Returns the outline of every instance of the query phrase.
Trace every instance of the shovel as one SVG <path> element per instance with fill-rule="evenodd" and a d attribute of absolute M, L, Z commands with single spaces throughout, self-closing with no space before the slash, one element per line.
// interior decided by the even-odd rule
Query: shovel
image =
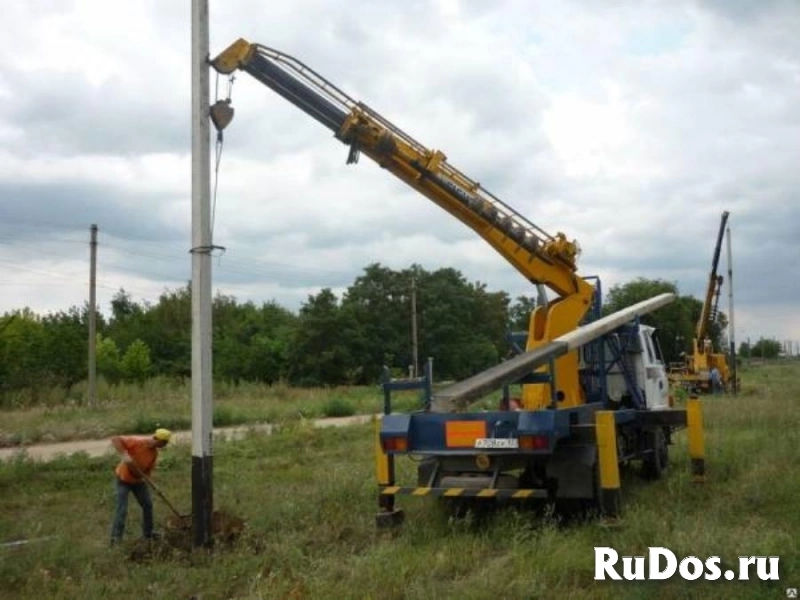
<path fill-rule="evenodd" d="M 141 471 L 142 470 L 137 469 L 139 472 L 139 476 L 143 478 L 145 481 L 154 491 L 167 505 L 171 510 L 178 518 L 182 520 L 187 518 L 192 515 L 184 515 L 180 513 L 161 490 L 153 481 L 151 478 Z"/>

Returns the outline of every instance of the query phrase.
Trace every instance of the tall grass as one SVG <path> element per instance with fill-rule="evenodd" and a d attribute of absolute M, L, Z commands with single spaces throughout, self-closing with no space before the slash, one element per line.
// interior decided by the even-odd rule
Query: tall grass
<path fill-rule="evenodd" d="M 191 383 L 156 377 L 140 386 L 124 384 L 112 386 L 105 384 L 99 386 L 98 401 L 94 407 L 86 406 L 85 400 L 0 411 L 0 447 L 35 443 L 100 438 L 117 433 L 144 433 L 158 426 L 176 429 L 189 429 L 191 421 Z M 221 426 L 262 423 L 286 423 L 303 419 L 376 413 L 382 409 L 382 397 L 379 387 L 292 388 L 283 383 L 272 385 L 244 383 L 240 384 L 217 383 L 213 391 L 214 425 Z M 397 398 L 402 409 L 418 402 L 411 393 L 398 393 Z"/>
<path fill-rule="evenodd" d="M 547 512 L 508 508 L 483 519 L 451 520 L 433 498 L 403 498 L 398 501 L 407 513 L 406 524 L 394 535 L 376 533 L 373 521 L 377 506 L 372 457 L 373 429 L 369 424 L 342 429 L 315 429 L 303 421 L 291 421 L 272 437 L 253 432 L 243 440 L 217 444 L 214 456 L 214 505 L 246 519 L 247 532 L 236 545 L 211 552 L 173 553 L 137 563 L 128 558 L 139 527 L 139 508 L 132 502 L 126 545 L 109 550 L 107 540 L 113 504 L 110 475 L 113 457 L 92 459 L 80 455 L 43 464 L 20 459 L 0 465 L 0 540 L 45 538 L 17 548 L 0 548 L 0 597 L 15 598 L 200 598 L 784 598 L 784 588 L 800 585 L 797 533 L 800 529 L 800 480 L 796 461 L 800 427 L 800 364 L 782 364 L 744 371 L 741 395 L 705 398 L 708 481 L 703 485 L 691 484 L 684 433 L 676 434 L 668 476 L 657 482 L 643 482 L 634 471 L 623 473 L 624 516 L 620 526 L 611 528 L 596 520 L 565 523 Z M 680 556 L 722 556 L 724 569 L 734 564 L 738 556 L 780 556 L 780 582 L 740 581 L 686 582 L 677 577 L 665 582 L 594 582 L 594 547 L 610 545 L 622 555 L 641 555 L 651 546 L 665 546 Z M 191 478 L 189 447 L 177 445 L 165 452 L 156 479 L 180 510 L 189 510 Z M 405 460 L 397 466 L 402 477 L 413 477 L 414 464 Z M 167 518 L 167 508 L 156 499 L 158 522 Z"/>

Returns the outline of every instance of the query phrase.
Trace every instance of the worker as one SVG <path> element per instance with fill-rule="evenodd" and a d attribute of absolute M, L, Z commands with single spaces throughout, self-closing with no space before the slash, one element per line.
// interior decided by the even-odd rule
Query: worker
<path fill-rule="evenodd" d="M 719 370 L 715 365 L 710 372 L 710 379 L 711 387 L 713 394 L 718 394 L 722 392 L 722 384 L 721 375 Z"/>
<path fill-rule="evenodd" d="M 144 539 L 152 539 L 154 534 L 153 525 L 153 504 L 147 484 L 147 480 L 155 467 L 160 449 L 164 448 L 170 441 L 172 434 L 168 429 L 159 428 L 150 436 L 116 436 L 111 438 L 111 443 L 120 455 L 122 460 L 115 469 L 115 489 L 116 505 L 111 532 L 111 545 L 121 542 L 126 522 L 129 491 L 133 493 L 142 510 L 142 531 Z"/>

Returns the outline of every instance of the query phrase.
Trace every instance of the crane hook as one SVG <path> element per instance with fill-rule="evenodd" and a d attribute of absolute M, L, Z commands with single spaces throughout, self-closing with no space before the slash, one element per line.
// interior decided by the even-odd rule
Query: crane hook
<path fill-rule="evenodd" d="M 230 98 L 223 100 L 218 100 L 210 107 L 209 111 L 211 120 L 218 132 L 221 132 L 229 125 L 233 118 L 234 114 L 234 110 L 231 104 Z"/>

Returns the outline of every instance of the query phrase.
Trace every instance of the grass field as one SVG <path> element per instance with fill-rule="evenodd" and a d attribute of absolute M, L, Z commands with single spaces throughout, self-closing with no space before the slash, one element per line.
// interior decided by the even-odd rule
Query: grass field
<path fill-rule="evenodd" d="M 313 408 L 304 408 L 301 396 L 263 407 L 255 397 L 223 396 L 219 404 L 247 416 L 277 416 L 285 424 L 275 436 L 252 435 L 243 440 L 214 447 L 214 506 L 244 518 L 246 531 L 233 546 L 191 553 L 161 547 L 152 558 L 132 560 L 139 528 L 139 510 L 133 499 L 128 522 L 129 542 L 114 548 L 107 547 L 112 508 L 112 456 L 93 459 L 79 455 L 43 464 L 20 459 L 0 465 L 0 543 L 25 538 L 30 544 L 0 547 L 0 598 L 10 598 L 253 598 L 786 598 L 786 587 L 800 587 L 798 544 L 800 509 L 800 362 L 761 365 L 744 370 L 741 395 L 704 399 L 708 481 L 703 485 L 691 484 L 683 431 L 677 435 L 668 476 L 659 482 L 642 482 L 634 472 L 623 474 L 624 518 L 619 526 L 608 527 L 598 519 L 566 524 L 542 511 L 504 509 L 483 520 L 450 520 L 434 499 L 401 498 L 407 522 L 394 537 L 377 533 L 373 525 L 376 506 L 371 425 L 317 430 L 290 415 L 300 410 L 320 411 L 337 395 L 357 412 L 380 405 L 379 390 L 299 392 L 287 389 L 284 394 L 313 394 Z M 623 555 L 644 555 L 651 546 L 667 547 L 678 556 L 722 556 L 722 569 L 735 565 L 739 556 L 780 556 L 780 581 L 760 582 L 753 572 L 750 581 L 687 582 L 676 576 L 666 582 L 593 581 L 595 546 L 610 546 Z M 162 420 L 173 409 L 168 404 L 94 409 L 90 417 L 71 416 L 70 409 L 11 413 L 11 425 L 3 414 L 3 431 L 18 427 L 39 439 L 72 439 L 93 433 L 105 435 L 154 412 Z M 190 510 L 190 449 L 176 445 L 164 453 L 156 480 L 179 509 Z M 155 498 L 157 522 L 166 519 L 169 510 Z M 404 461 L 402 471 L 411 473 L 412 465 Z"/>
<path fill-rule="evenodd" d="M 103 438 L 118 433 L 149 433 L 157 426 L 178 430 L 188 430 L 191 426 L 191 396 L 190 383 L 158 378 L 148 381 L 142 386 L 130 384 L 111 386 L 100 384 L 98 391 L 98 403 L 93 407 L 86 407 L 86 386 L 78 385 L 69 392 L 67 401 L 63 400 L 63 392 L 52 395 L 60 401 L 25 409 L 20 408 L 0 412 L 0 448 L 29 444 Z M 261 423 L 288 424 L 307 419 L 377 413 L 382 409 L 382 397 L 378 387 L 292 388 L 284 384 L 270 385 L 244 383 L 240 385 L 216 384 L 214 390 L 214 423 L 216 427 Z M 420 400 L 417 393 L 406 392 L 398 395 L 399 407 L 407 409 L 417 407 Z"/>

